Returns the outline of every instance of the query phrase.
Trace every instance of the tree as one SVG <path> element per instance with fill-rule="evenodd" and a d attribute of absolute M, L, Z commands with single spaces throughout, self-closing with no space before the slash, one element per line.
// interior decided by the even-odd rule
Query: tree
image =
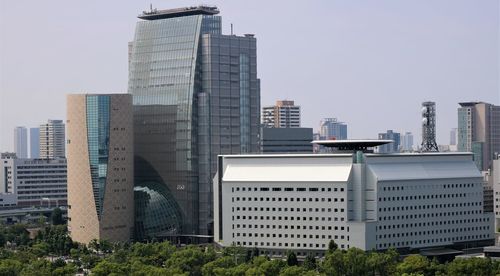
<path fill-rule="evenodd" d="M 331 253 L 336 250 L 338 249 L 338 245 L 336 244 L 334 240 L 330 240 L 329 244 L 328 245 L 328 252 Z"/>
<path fill-rule="evenodd" d="M 426 270 L 429 266 L 429 261 L 426 257 L 419 255 L 409 255 L 402 262 L 397 265 L 397 271 L 399 275 L 405 274 L 420 274 L 425 275 Z"/>
<path fill-rule="evenodd" d="M 282 276 L 309 276 L 316 275 L 316 273 L 312 271 L 309 271 L 303 267 L 295 266 L 288 266 L 290 267 L 286 267 L 280 271 L 279 275 Z"/>
<path fill-rule="evenodd" d="M 303 265 L 303 267 L 307 270 L 316 270 L 317 266 L 316 262 L 316 258 L 313 255 L 309 254 L 308 254 L 305 259 Z"/>
<path fill-rule="evenodd" d="M 53 225 L 60 225 L 64 224 L 63 215 L 62 210 L 58 207 L 54 209 L 53 210 L 51 214 L 51 220 Z"/>
<path fill-rule="evenodd" d="M 287 265 L 290 266 L 296 266 L 298 265 L 298 261 L 296 256 L 294 252 L 292 251 L 291 250 L 288 254 L 287 259 Z"/>

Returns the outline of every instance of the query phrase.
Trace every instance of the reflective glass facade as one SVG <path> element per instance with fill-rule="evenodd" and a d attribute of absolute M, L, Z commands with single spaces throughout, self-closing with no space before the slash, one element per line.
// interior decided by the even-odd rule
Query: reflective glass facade
<path fill-rule="evenodd" d="M 216 167 L 216 155 L 220 153 L 236 153 L 257 151 L 260 94 L 256 72 L 256 43 L 254 37 L 221 36 L 221 17 L 201 14 L 138 22 L 134 40 L 130 47 L 129 74 L 129 93 L 133 94 L 134 110 L 135 178 L 136 191 L 155 191 L 163 196 L 166 201 L 175 201 L 159 205 L 175 208 L 170 212 L 175 223 L 166 222 L 164 227 L 141 225 L 143 237 L 150 237 L 167 229 L 169 225 L 179 225 L 179 227 L 169 227 L 181 234 L 209 234 L 211 230 L 211 206 L 212 202 L 211 183 Z M 137 210 L 141 203 L 136 198 Z"/>
<path fill-rule="evenodd" d="M 98 218 L 101 218 L 106 180 L 107 172 L 109 150 L 110 132 L 110 96 L 87 96 L 86 101 L 88 149 L 89 155 L 90 168 L 94 197 Z"/>

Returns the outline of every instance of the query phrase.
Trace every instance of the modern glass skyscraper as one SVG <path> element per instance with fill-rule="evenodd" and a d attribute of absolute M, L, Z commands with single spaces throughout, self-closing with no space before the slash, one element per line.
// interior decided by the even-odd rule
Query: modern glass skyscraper
<path fill-rule="evenodd" d="M 28 144 L 28 139 L 27 128 L 23 126 L 19 126 L 14 129 L 14 153 L 15 151 L 17 157 L 20 158 L 28 158 L 28 147 L 27 142 Z"/>
<path fill-rule="evenodd" d="M 339 122 L 336 118 L 325 118 L 320 121 L 320 127 L 319 131 L 321 140 L 328 140 L 332 139 L 339 140 L 343 140 L 347 139 L 347 124 L 343 122 Z"/>
<path fill-rule="evenodd" d="M 212 180 L 217 168 L 217 155 L 253 152 L 259 151 L 258 139 L 260 116 L 260 91 L 256 61 L 256 40 L 252 35 L 238 36 L 221 34 L 221 17 L 217 8 L 201 6 L 186 8 L 145 12 L 138 17 L 143 20 L 137 23 L 134 40 L 129 46 L 129 91 L 133 96 L 134 111 L 135 177 L 135 191 L 144 193 L 136 198 L 136 233 L 139 240 L 157 235 L 187 235 L 212 233 Z M 138 214 L 141 208 L 149 208 Z"/>
<path fill-rule="evenodd" d="M 40 129 L 38 128 L 30 128 L 30 139 L 29 137 L 30 145 L 30 158 L 34 159 L 40 157 Z"/>

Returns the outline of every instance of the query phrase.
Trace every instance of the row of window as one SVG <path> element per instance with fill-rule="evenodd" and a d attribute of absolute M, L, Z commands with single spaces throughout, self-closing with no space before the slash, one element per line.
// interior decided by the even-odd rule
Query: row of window
<path fill-rule="evenodd" d="M 294 202 L 295 199 L 297 203 L 298 202 L 302 201 L 303 202 L 309 201 L 310 202 L 330 202 L 335 201 L 333 202 L 338 202 L 339 200 L 338 198 L 303 198 L 296 197 L 298 198 L 289 197 L 291 198 L 283 197 L 285 198 L 277 197 L 279 198 L 271 197 L 259 197 L 261 198 L 256 197 L 252 198 L 253 197 L 232 197 L 232 202 L 239 201 L 252 201 L 253 198 L 253 201 L 275 201 L 282 202 L 280 201 L 288 202 L 286 201 Z M 342 201 L 343 201 L 342 197 L 340 200 Z"/>
<path fill-rule="evenodd" d="M 475 183 L 465 183 L 461 184 L 444 184 L 424 185 L 414 185 L 406 187 L 410 189 L 414 188 L 418 189 L 441 188 L 447 189 L 454 188 L 467 188 L 474 187 Z M 383 191 L 400 191 L 404 190 L 405 186 L 393 186 L 389 187 L 382 187 Z"/>
<path fill-rule="evenodd" d="M 433 226 L 443 225 L 463 223 L 471 223 L 486 222 L 490 220 L 487 218 L 474 218 L 476 219 L 456 220 L 445 220 L 426 222 L 413 223 L 388 225 L 380 225 L 376 227 L 377 230 L 408 228 L 418 227 Z"/>
<path fill-rule="evenodd" d="M 379 239 L 386 238 L 390 238 L 414 236 L 429 235 L 439 234 L 452 233 L 465 232 L 476 231 L 487 230 L 490 228 L 487 226 L 482 226 L 480 227 L 476 227 L 458 228 L 444 229 L 436 230 L 418 231 L 401 233 L 383 234 L 382 234 L 375 236 Z"/>
<path fill-rule="evenodd" d="M 345 231 L 349 232 L 349 227 L 339 226 L 323 226 L 315 225 L 317 226 L 307 225 L 278 225 L 274 224 L 270 225 L 262 225 L 264 224 L 259 225 L 255 224 L 256 225 L 248 224 L 249 225 L 243 224 L 232 224 L 232 229 L 246 228 L 253 229 L 251 228 L 258 229 L 287 229 L 296 230 L 294 229 L 301 230 L 324 230 L 333 231 L 331 230 L 338 231 Z"/>
<path fill-rule="evenodd" d="M 435 217 L 441 217 L 463 215 L 478 214 L 482 214 L 482 210 L 477 210 L 473 211 L 468 211 L 450 212 L 432 213 L 418 214 L 412 215 L 414 214 L 403 216 L 387 216 L 379 217 L 379 221 L 389 220 L 410 219 L 416 218 Z"/>
<path fill-rule="evenodd" d="M 462 198 L 467 197 L 467 193 L 460 193 L 456 194 L 443 194 L 435 195 L 437 194 L 428 195 L 408 196 L 404 196 L 398 197 L 400 196 L 394 197 L 379 197 L 379 201 L 391 201 L 410 200 L 431 199 L 436 199 L 441 198 L 439 199 L 446 198 Z M 468 193 L 477 195 L 480 193 Z"/>
<path fill-rule="evenodd" d="M 446 208 L 456 207 L 481 206 L 483 202 L 468 202 L 466 203 L 458 203 L 438 204 L 423 205 L 411 206 L 401 206 L 389 207 L 379 208 L 379 212 L 384 211 L 398 211 L 424 209 Z"/>
<path fill-rule="evenodd" d="M 282 233 L 278 234 L 274 233 L 273 234 L 267 233 L 250 233 L 242 232 L 244 233 L 237 232 L 232 234 L 233 238 L 238 237 L 244 237 L 267 238 L 283 238 L 306 239 L 323 239 L 332 240 L 333 237 L 336 240 L 342 240 L 347 239 L 348 242 L 349 240 L 349 236 L 341 235 L 318 235 L 308 234 L 310 235 L 304 234 L 294 234 Z"/>
<path fill-rule="evenodd" d="M 293 208 L 269 207 L 263 208 L 265 207 L 236 207 L 232 207 L 232 212 L 239 211 L 261 211 L 261 212 L 265 211 L 269 212 L 270 211 L 275 211 L 282 212 L 280 211 L 288 212 L 286 211 L 295 212 L 301 212 L 302 209 L 302 212 L 323 212 L 327 211 L 328 212 L 332 212 L 332 208 Z M 335 212 L 339 212 L 337 208 L 334 208 Z M 341 198 L 341 202 L 345 201 L 343 200 L 345 199 Z"/>
<path fill-rule="evenodd" d="M 232 192 L 246 191 L 250 192 L 255 191 L 266 191 L 264 192 L 271 191 L 294 191 L 303 192 L 307 191 L 312 192 L 319 192 L 317 191 L 326 192 L 324 191 L 331 192 L 332 190 L 335 192 L 339 192 L 337 191 L 343 192 L 345 188 L 324 188 L 312 187 L 308 188 L 302 187 L 295 188 L 291 187 L 287 187 L 283 188 L 279 187 L 271 187 L 273 188 L 265 187 L 259 187 L 261 188 L 253 187 L 232 187 Z"/>
<path fill-rule="evenodd" d="M 345 221 L 344 217 L 339 217 L 341 218 L 335 217 L 302 217 L 303 222 L 304 221 Z M 294 220 L 299 221 L 301 220 L 300 216 L 295 217 L 291 216 L 290 217 L 286 216 L 282 217 L 281 216 L 275 217 L 277 216 L 260 216 L 260 220 L 270 220 L 274 221 L 279 220 L 277 221 L 285 220 L 285 221 L 289 220 L 294 221 Z M 240 216 L 236 216 L 236 221 L 240 219 L 245 220 L 252 220 L 252 216 Z M 259 220 L 259 216 L 253 216 L 254 220 Z M 235 216 L 231 216 L 233 221 L 235 220 Z"/>
<path fill-rule="evenodd" d="M 242 241 L 235 241 L 236 245 L 241 246 L 268 246 L 291 247 L 312 248 L 326 248 L 328 244 L 322 243 L 323 244 L 314 243 L 316 244 L 311 243 L 307 244 L 308 243 L 292 243 L 270 242 L 262 242 Z M 339 244 L 341 245 L 339 245 L 341 249 L 349 248 L 349 245 Z"/>
<path fill-rule="evenodd" d="M 485 234 L 483 235 L 476 235 L 456 237 L 452 237 L 431 239 L 424 240 L 408 241 L 389 243 L 385 243 L 377 244 L 376 247 L 378 249 L 383 249 L 391 247 L 395 247 L 396 248 L 406 246 L 404 247 L 419 245 L 427 245 L 427 246 L 434 243 L 451 242 L 464 241 L 468 241 L 482 239 L 486 239 L 490 238 L 489 235 Z"/>

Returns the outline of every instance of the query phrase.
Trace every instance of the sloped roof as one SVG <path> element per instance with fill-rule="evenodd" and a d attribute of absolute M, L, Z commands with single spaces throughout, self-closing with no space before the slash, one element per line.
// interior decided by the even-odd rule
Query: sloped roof
<path fill-rule="evenodd" d="M 436 179 L 455 178 L 467 178 L 482 177 L 474 162 L 470 161 L 463 161 L 461 162 L 440 162 L 398 163 L 384 163 L 368 164 L 368 168 L 373 172 L 379 181 L 396 180 Z"/>
<path fill-rule="evenodd" d="M 342 160 L 349 160 L 349 162 L 339 162 L 340 160 L 331 160 L 331 162 L 324 158 L 320 159 L 307 158 L 263 158 L 257 162 L 247 162 L 253 160 L 235 159 L 231 158 L 227 159 L 223 177 L 223 181 L 228 181 L 263 182 L 279 182 L 283 181 L 290 182 L 346 182 L 350 175 L 352 164 L 350 157 Z"/>

